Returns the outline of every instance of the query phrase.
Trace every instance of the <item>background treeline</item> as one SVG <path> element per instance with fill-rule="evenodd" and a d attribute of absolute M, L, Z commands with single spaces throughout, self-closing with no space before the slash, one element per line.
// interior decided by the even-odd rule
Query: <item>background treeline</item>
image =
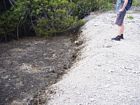
<path fill-rule="evenodd" d="M 61 33 L 78 28 L 79 27 L 83 24 L 82 18 L 87 15 L 92 11 L 98 10 L 101 9 L 108 9 L 112 7 L 112 6 L 111 2 L 115 0 L 1 0 L 0 3 L 0 40 L 8 40 L 12 38 L 18 38 L 25 35 L 33 35 L 46 36 L 54 34 Z"/>

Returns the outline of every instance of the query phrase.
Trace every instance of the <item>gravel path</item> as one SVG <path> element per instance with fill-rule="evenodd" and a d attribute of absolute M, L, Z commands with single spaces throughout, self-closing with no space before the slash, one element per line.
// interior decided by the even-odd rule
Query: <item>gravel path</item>
<path fill-rule="evenodd" d="M 71 69 L 69 73 L 65 75 L 61 81 L 49 88 L 54 88 L 55 94 L 50 96 L 51 98 L 47 105 L 140 105 L 140 30 L 140 12 L 131 11 L 127 14 L 125 24 L 126 22 L 125 40 L 119 42 L 111 41 L 111 37 L 115 36 L 116 32 L 117 32 L 117 28 L 114 24 L 114 20 L 116 16 L 113 12 L 109 12 L 103 13 L 88 21 L 82 28 L 81 39 L 85 39 L 84 47 L 81 52 L 81 57 L 80 55 L 81 60 L 76 63 Z M 127 18 L 129 17 L 133 17 L 133 19 Z M 94 17 L 93 15 L 89 17 Z"/>

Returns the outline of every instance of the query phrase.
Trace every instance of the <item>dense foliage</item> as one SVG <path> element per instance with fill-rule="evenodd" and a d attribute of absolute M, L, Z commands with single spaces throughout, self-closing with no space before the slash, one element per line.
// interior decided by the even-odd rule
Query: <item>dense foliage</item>
<path fill-rule="evenodd" d="M 133 0 L 133 6 L 140 6 L 140 0 Z"/>
<path fill-rule="evenodd" d="M 10 10 L 9 8 L 4 12 L 0 14 L 0 34 L 1 38 L 2 36 L 6 38 L 9 36 L 19 37 L 19 35 L 26 35 L 30 34 L 29 32 L 33 33 L 37 35 L 46 36 L 58 33 L 65 32 L 69 30 L 74 29 L 82 25 L 84 21 L 80 20 L 82 18 L 90 12 L 99 9 L 104 9 L 110 7 L 110 0 L 15 0 L 17 1 L 13 3 L 12 2 Z"/>

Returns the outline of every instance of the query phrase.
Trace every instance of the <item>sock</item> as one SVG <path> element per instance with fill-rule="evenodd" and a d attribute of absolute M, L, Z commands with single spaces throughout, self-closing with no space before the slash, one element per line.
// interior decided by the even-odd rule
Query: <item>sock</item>
<path fill-rule="evenodd" d="M 123 36 L 123 34 L 120 35 Z"/>
<path fill-rule="evenodd" d="M 121 34 L 122 39 L 124 39 L 123 34 Z"/>

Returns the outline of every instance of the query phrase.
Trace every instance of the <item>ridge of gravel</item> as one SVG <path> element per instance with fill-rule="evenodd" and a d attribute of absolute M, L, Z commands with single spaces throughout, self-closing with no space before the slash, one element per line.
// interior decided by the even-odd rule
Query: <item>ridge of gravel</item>
<path fill-rule="evenodd" d="M 115 36 L 117 32 L 117 26 L 113 24 L 116 16 L 115 12 L 106 12 L 96 16 L 92 14 L 89 17 L 88 21 L 81 29 L 82 32 L 79 38 L 85 41 L 83 45 L 85 47 L 81 51 L 80 60 L 71 68 L 69 73 L 64 76 L 62 80 L 55 84 L 49 88 L 54 92 L 50 94 L 50 99 L 47 105 L 140 105 L 140 30 L 139 32 L 140 26 L 140 12 L 130 11 L 127 15 L 125 19 L 126 28 L 125 35 L 125 39 L 119 42 L 111 41 L 111 37 Z M 128 18 L 131 16 L 133 19 Z"/>

